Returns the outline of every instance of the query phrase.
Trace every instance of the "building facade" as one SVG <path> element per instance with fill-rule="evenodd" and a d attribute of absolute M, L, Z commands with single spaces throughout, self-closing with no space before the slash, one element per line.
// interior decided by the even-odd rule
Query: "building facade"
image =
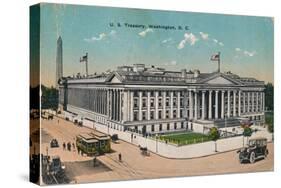
<path fill-rule="evenodd" d="M 129 130 L 144 134 L 148 133 L 152 134 L 186 130 L 200 131 L 205 126 L 239 126 L 239 120 L 244 119 L 252 120 L 257 124 L 264 124 L 264 111 L 265 107 L 264 82 L 251 78 L 244 78 L 230 72 L 224 73 L 219 72 L 209 73 L 201 73 L 197 70 L 187 72 L 185 69 L 180 71 L 168 71 L 162 68 L 157 68 L 153 66 L 148 68 L 143 64 L 135 64 L 132 66 L 124 66 L 118 67 L 116 71 L 94 76 L 65 78 L 60 85 L 60 107 L 67 113 L 92 121 L 97 122 L 106 126 L 123 131 Z"/>

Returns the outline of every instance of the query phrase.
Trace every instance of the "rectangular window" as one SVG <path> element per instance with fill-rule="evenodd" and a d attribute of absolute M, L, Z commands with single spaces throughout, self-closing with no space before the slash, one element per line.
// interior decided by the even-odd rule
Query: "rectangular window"
<path fill-rule="evenodd" d="M 173 105 L 174 107 L 177 106 L 176 98 L 173 98 Z"/>
<path fill-rule="evenodd" d="M 184 122 L 181 122 L 181 127 L 183 130 L 184 126 Z"/>
<path fill-rule="evenodd" d="M 162 92 L 160 91 L 159 90 L 158 96 L 161 97 L 162 96 Z"/>
<path fill-rule="evenodd" d="M 180 110 L 180 118 L 184 117 L 183 116 L 183 110 Z"/>
<path fill-rule="evenodd" d="M 155 129 L 154 125 L 151 125 L 151 131 L 154 132 L 155 130 Z"/>
<path fill-rule="evenodd" d="M 134 121 L 138 121 L 138 112 L 134 112 Z"/>
<path fill-rule="evenodd" d="M 155 95 L 153 91 L 152 90 L 150 96 L 153 97 L 155 96 L 153 95 Z"/>
<path fill-rule="evenodd" d="M 136 98 L 134 98 L 134 108 L 138 108 L 138 99 Z"/>
<path fill-rule="evenodd" d="M 144 109 L 147 105 L 146 100 L 144 97 L 142 100 L 142 106 Z"/>
<path fill-rule="evenodd" d="M 170 106 L 170 102 L 169 104 L 170 99 L 168 98 L 166 98 L 166 107 Z"/>
<path fill-rule="evenodd" d="M 162 119 L 162 111 L 159 111 L 158 114 L 158 119 Z"/>
<path fill-rule="evenodd" d="M 170 130 L 170 124 L 168 122 L 167 126 L 167 130 Z"/>
<path fill-rule="evenodd" d="M 176 110 L 173 110 L 173 118 L 176 118 L 177 117 L 177 113 Z"/>
<path fill-rule="evenodd" d="M 154 118 L 154 111 L 151 111 L 150 114 L 150 119 L 153 120 Z"/>
<path fill-rule="evenodd" d="M 162 131 L 162 124 L 159 124 L 159 131 Z"/>
<path fill-rule="evenodd" d="M 147 97 L 147 92 L 142 92 L 142 96 L 145 97 Z"/>
<path fill-rule="evenodd" d="M 147 119 L 146 114 L 146 112 L 144 110 L 142 113 L 142 119 L 145 120 Z"/>
<path fill-rule="evenodd" d="M 134 97 L 138 97 L 139 96 L 137 91 L 134 91 L 134 95 L 133 93 Z"/>
<path fill-rule="evenodd" d="M 162 105 L 162 98 L 159 98 L 158 101 L 158 105 L 161 109 Z"/>
<path fill-rule="evenodd" d="M 177 127 L 177 123 L 174 123 L 174 128 L 176 131 Z"/>
<path fill-rule="evenodd" d="M 169 119 L 169 110 L 166 110 L 166 119 Z"/>
<path fill-rule="evenodd" d="M 151 99 L 150 101 L 150 105 L 153 109 L 154 105 L 154 99 Z"/>

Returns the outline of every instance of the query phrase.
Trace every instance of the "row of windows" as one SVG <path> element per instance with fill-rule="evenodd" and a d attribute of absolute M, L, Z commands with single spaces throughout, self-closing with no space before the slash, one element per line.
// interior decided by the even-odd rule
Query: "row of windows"
<path fill-rule="evenodd" d="M 139 100 L 138 98 L 134 98 L 134 108 L 138 108 L 139 106 Z M 142 100 L 142 108 L 146 108 L 148 103 L 147 104 L 147 100 L 148 99 L 144 98 Z M 163 102 L 162 98 L 159 98 L 158 101 L 158 107 L 161 108 L 163 106 Z M 166 98 L 165 104 L 168 108 L 171 104 L 171 102 L 170 98 Z M 154 99 L 150 99 L 150 107 L 153 108 L 155 107 L 155 101 Z M 177 106 L 178 105 L 177 98 L 173 98 L 173 106 Z M 180 101 L 180 105 L 182 108 L 183 104 L 183 100 L 181 97 Z"/>
<path fill-rule="evenodd" d="M 174 130 L 175 130 L 179 127 L 177 127 L 177 123 L 172 123 L 174 124 L 167 123 L 167 128 L 166 126 L 167 130 L 170 130 L 171 128 L 172 125 Z M 151 125 L 151 132 L 154 132 L 155 130 L 155 125 Z M 161 124 L 159 124 L 159 131 L 162 131 L 163 129 L 163 125 Z M 181 122 L 180 128 L 183 129 L 184 127 L 184 122 Z M 135 126 L 135 130 L 139 129 L 137 128 L 139 127 Z"/>
<path fill-rule="evenodd" d="M 138 111 L 134 111 L 133 121 L 134 119 L 134 121 L 138 121 L 139 119 L 139 113 Z M 148 113 L 146 111 L 142 111 L 142 120 L 148 120 Z M 154 111 L 150 111 L 150 120 L 156 119 L 156 115 Z M 162 110 L 159 110 L 158 113 L 158 119 L 162 119 L 163 115 L 162 114 Z M 170 118 L 170 110 L 166 110 L 166 114 L 165 118 L 168 119 Z M 171 118 L 177 118 L 177 110 L 173 110 L 173 115 L 172 113 L 173 117 Z M 183 110 L 180 110 L 180 117 L 184 116 L 183 115 Z"/>
<path fill-rule="evenodd" d="M 183 91 L 158 91 L 158 96 L 160 97 L 164 96 L 164 92 L 166 95 L 167 96 L 171 96 L 171 93 L 173 93 L 173 96 L 177 96 L 178 95 L 177 93 L 179 92 L 181 97 L 183 97 L 184 93 Z M 148 95 L 149 92 L 150 94 L 150 96 L 153 97 L 155 96 L 155 92 L 153 91 L 141 91 L 143 97 L 147 97 Z M 133 96 L 135 97 L 139 97 L 139 93 L 141 92 L 138 91 L 134 91 Z"/>

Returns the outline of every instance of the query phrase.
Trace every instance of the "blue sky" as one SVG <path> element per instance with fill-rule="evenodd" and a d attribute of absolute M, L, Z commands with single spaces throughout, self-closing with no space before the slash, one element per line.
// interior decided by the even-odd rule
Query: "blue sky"
<path fill-rule="evenodd" d="M 121 65 L 128 65 L 136 63 L 144 63 L 148 65 L 156 65 L 172 70 L 179 70 L 185 67 L 187 70 L 198 69 L 202 72 L 214 72 L 217 68 L 217 64 L 210 61 L 210 56 L 219 51 L 221 52 L 221 67 L 222 71 L 231 71 L 242 76 L 252 77 L 269 82 L 273 82 L 274 51 L 273 48 L 273 33 L 274 27 L 272 18 L 264 17 L 234 16 L 227 15 L 195 13 L 129 9 L 66 5 L 46 4 L 42 4 L 41 13 L 41 60 L 42 80 L 43 84 L 50 86 L 55 84 L 56 39 L 61 35 L 63 42 L 63 60 L 64 76 L 72 75 L 78 72 L 85 74 L 85 65 L 79 62 L 79 58 L 87 52 L 89 55 L 89 73 L 102 72 L 110 69 L 112 70 Z M 125 23 L 131 24 L 173 26 L 182 26 L 183 30 L 173 30 L 142 28 L 131 28 L 125 27 Z M 115 27 L 110 27 L 109 23 L 114 23 Z M 117 23 L 121 23 L 121 27 L 116 27 Z M 183 29 L 188 25 L 188 30 Z"/>

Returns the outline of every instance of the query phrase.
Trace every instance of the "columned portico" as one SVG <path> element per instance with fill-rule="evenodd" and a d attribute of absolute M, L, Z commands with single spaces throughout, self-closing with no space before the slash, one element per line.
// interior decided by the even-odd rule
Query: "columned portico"
<path fill-rule="evenodd" d="M 220 91 L 216 90 L 215 93 L 215 119 L 218 119 L 218 92 Z"/>
<path fill-rule="evenodd" d="M 224 95 L 225 91 L 223 89 L 221 92 L 221 117 L 223 120 L 225 116 L 224 113 Z"/>
<path fill-rule="evenodd" d="M 209 91 L 209 109 L 208 118 L 211 119 L 212 119 L 212 92 L 214 91 L 210 90 Z"/>
<path fill-rule="evenodd" d="M 230 90 L 228 90 L 227 93 L 227 117 L 230 118 Z"/>
<path fill-rule="evenodd" d="M 205 118 L 205 114 L 206 116 L 205 112 L 206 108 L 205 110 L 205 92 L 207 92 L 203 90 L 202 93 L 202 112 L 201 119 L 204 120 Z"/>
<path fill-rule="evenodd" d="M 199 93 L 195 92 L 194 95 L 195 96 L 194 99 L 194 119 L 197 120 L 198 114 L 198 110 L 197 101 L 198 103 L 197 94 Z"/>

